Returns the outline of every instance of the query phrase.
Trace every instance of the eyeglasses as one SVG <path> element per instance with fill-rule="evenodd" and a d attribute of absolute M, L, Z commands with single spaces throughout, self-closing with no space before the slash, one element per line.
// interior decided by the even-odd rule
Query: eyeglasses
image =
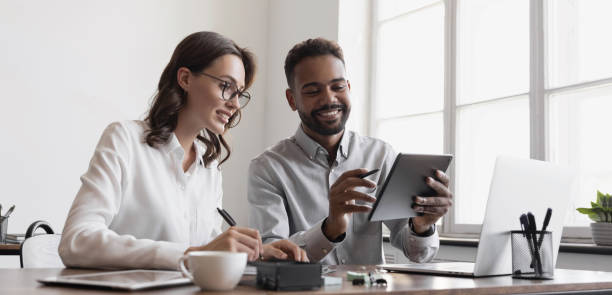
<path fill-rule="evenodd" d="M 238 97 L 239 108 L 243 108 L 250 101 L 251 97 L 250 93 L 244 91 L 240 91 L 235 83 L 227 81 L 215 76 L 208 74 L 204 72 L 197 73 L 216 80 L 223 83 L 220 86 L 222 93 L 221 98 L 226 101 L 232 100 L 234 97 Z"/>

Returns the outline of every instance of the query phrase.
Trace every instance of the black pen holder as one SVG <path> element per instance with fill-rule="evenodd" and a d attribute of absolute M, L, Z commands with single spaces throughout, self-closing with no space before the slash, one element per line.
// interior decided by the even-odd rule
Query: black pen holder
<path fill-rule="evenodd" d="M 523 231 L 511 231 L 512 255 L 512 270 L 513 278 L 528 279 L 553 279 L 554 273 L 554 266 L 552 240 L 552 233 L 549 231 L 538 231 L 534 234 Z"/>
<path fill-rule="evenodd" d="M 0 244 L 2 244 L 6 243 L 6 239 L 8 226 L 8 218 L 2 217 L 0 217 Z"/>

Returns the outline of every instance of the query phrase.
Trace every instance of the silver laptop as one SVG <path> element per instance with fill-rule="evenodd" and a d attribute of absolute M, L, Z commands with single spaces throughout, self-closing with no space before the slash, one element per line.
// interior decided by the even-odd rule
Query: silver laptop
<path fill-rule="evenodd" d="M 553 261 L 556 262 L 565 216 L 576 188 L 574 173 L 568 169 L 562 168 L 551 163 L 534 160 L 501 156 L 497 159 L 491 184 L 475 263 L 467 262 L 453 262 L 401 264 L 385 264 L 381 266 L 385 269 L 394 271 L 424 273 L 476 277 L 512 274 L 511 257 L 510 230 L 521 230 L 519 218 L 522 213 L 531 212 L 535 215 L 539 231 L 543 222 L 547 208 L 552 208 L 553 214 L 547 229 L 553 233 Z"/>

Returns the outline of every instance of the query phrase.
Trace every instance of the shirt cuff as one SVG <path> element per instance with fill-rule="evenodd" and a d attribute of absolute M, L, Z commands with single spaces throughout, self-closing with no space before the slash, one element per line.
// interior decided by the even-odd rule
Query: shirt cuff
<path fill-rule="evenodd" d="M 161 245 L 157 250 L 157 254 L 155 258 L 153 267 L 157 269 L 166 269 L 179 270 L 178 261 L 184 254 L 188 246 L 178 243 L 174 243 L 162 241 L 158 241 Z"/>
<path fill-rule="evenodd" d="M 438 251 L 440 245 L 439 236 L 436 229 L 432 235 L 426 237 L 420 236 L 415 233 L 407 226 L 405 230 L 406 235 L 404 239 L 403 246 L 405 255 L 413 262 L 428 262 L 432 260 L 436 255 Z"/>
<path fill-rule="evenodd" d="M 431 225 L 429 229 L 428 230 L 424 232 L 419 234 L 414 230 L 414 226 L 412 218 L 410 218 L 409 221 L 409 227 L 412 235 L 415 235 L 419 237 L 428 237 L 433 235 L 436 231 L 436 226 L 435 224 Z"/>
<path fill-rule="evenodd" d="M 342 243 L 342 242 L 335 243 L 329 240 L 324 234 L 322 230 L 322 225 L 325 220 L 325 218 L 309 229 L 300 233 L 297 237 L 295 236 L 290 239 L 301 247 L 307 252 L 309 260 L 312 262 L 317 262 L 326 256 L 338 245 Z"/>

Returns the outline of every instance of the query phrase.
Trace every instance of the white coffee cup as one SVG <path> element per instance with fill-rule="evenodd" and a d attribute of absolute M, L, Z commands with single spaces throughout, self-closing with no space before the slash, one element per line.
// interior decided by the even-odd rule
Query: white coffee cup
<path fill-rule="evenodd" d="M 208 290 L 220 291 L 233 289 L 239 282 L 243 274 L 247 261 L 247 253 L 220 251 L 191 251 L 179 259 L 179 267 L 182 273 L 198 286 L 203 289 Z M 185 261 L 187 261 L 189 269 L 188 271 L 185 266 Z"/>

